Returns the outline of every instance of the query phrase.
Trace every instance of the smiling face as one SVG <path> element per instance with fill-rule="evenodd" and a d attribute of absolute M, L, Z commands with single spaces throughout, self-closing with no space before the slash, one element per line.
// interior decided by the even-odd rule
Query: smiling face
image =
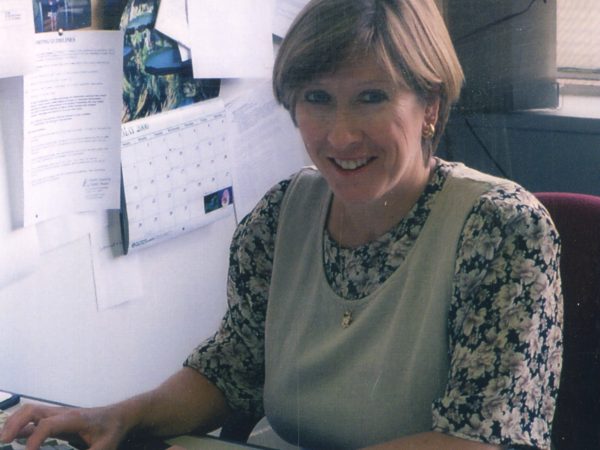
<path fill-rule="evenodd" d="M 309 83 L 300 91 L 295 111 L 296 121 L 310 157 L 327 181 L 336 199 L 347 205 L 358 205 L 391 199 L 400 199 L 404 196 L 414 197 L 415 191 L 422 192 L 429 175 L 429 161 L 424 161 L 421 139 L 424 125 L 435 121 L 437 117 L 437 101 L 427 104 L 412 92 L 393 83 L 385 71 L 380 68 L 372 57 L 367 57 L 344 64 L 333 73 L 322 76 Z"/>

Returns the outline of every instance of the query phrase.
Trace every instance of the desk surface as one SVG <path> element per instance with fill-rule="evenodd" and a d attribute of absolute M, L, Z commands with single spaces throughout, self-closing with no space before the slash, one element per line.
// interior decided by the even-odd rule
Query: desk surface
<path fill-rule="evenodd" d="M 248 449 L 257 449 L 270 450 L 264 447 L 228 441 L 211 436 L 188 436 L 186 435 L 164 440 L 157 438 L 151 438 L 145 441 L 132 443 L 128 442 L 124 448 L 128 450 L 166 450 L 173 446 L 181 447 L 187 450 L 225 450 Z M 22 404 L 31 403 L 36 403 L 54 406 L 65 406 L 58 403 L 21 395 L 21 402 L 5 411 L 0 410 L 0 428 L 4 421 L 6 416 L 18 409 Z M 43 447 L 45 449 L 68 450 L 77 450 L 76 448 L 66 444 L 66 442 L 50 438 L 51 444 Z M 14 450 L 19 450 L 24 449 L 24 445 L 15 441 L 12 445 Z"/>

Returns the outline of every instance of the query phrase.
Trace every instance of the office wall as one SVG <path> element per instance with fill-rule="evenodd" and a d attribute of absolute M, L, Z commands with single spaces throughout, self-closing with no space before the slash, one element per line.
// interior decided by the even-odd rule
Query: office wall
<path fill-rule="evenodd" d="M 139 263 L 144 291 L 142 298 L 108 309 L 97 310 L 89 235 L 41 255 L 39 267 L 25 278 L 0 288 L 0 316 L 2 320 L 0 331 L 0 388 L 50 400 L 84 406 L 100 405 L 119 400 L 154 387 L 179 368 L 190 351 L 203 340 L 214 333 L 226 309 L 226 283 L 229 243 L 237 222 L 232 215 L 208 226 L 125 257 L 125 267 Z M 19 149 L 4 148 L 0 138 L 0 232 L 10 228 L 10 202 L 6 199 L 8 186 L 4 161 L 8 153 Z M 229 80 L 223 84 L 221 95 L 226 102 L 261 83 L 255 80 Z M 282 156 L 289 160 L 307 162 L 299 147 L 292 145 L 295 140 L 290 139 L 288 152 Z"/>
<path fill-rule="evenodd" d="M 235 225 L 232 217 L 139 253 L 144 289 L 144 298 L 102 311 L 97 311 L 87 236 L 43 255 L 39 269 L 29 276 L 0 290 L 0 316 L 2 320 L 0 347 L 0 386 L 4 389 L 62 402 L 87 406 L 112 402 L 151 388 L 179 368 L 190 350 L 215 330 L 225 309 L 225 286 L 228 243 Z"/>

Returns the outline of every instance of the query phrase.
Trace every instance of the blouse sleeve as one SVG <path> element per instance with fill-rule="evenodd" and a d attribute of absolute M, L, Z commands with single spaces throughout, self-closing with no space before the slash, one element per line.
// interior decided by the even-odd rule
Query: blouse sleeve
<path fill-rule="evenodd" d="M 465 224 L 458 249 L 453 292 L 449 312 L 449 342 L 451 367 L 446 392 L 433 404 L 433 429 L 461 437 L 496 444 L 549 448 L 551 427 L 558 389 L 562 357 L 562 298 L 559 270 L 559 236 L 547 212 L 529 192 L 517 187 L 513 190 L 496 188 L 484 195 L 471 212 Z"/>
<path fill-rule="evenodd" d="M 231 244 L 227 287 L 228 309 L 216 334 L 196 348 L 185 361 L 184 366 L 198 370 L 216 385 L 224 394 L 230 407 L 235 411 L 258 418 L 263 417 L 264 351 L 264 332 L 267 302 L 271 276 L 275 238 L 281 201 L 290 181 L 286 180 L 278 184 L 267 193 L 251 213 L 242 220 L 236 229 Z"/>

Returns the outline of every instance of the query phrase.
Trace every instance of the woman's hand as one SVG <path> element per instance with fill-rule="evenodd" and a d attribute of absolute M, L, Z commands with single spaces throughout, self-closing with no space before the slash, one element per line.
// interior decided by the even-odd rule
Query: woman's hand
<path fill-rule="evenodd" d="M 77 437 L 82 440 L 93 450 L 112 450 L 116 449 L 129 430 L 118 407 L 107 407 L 86 409 L 59 407 L 53 407 L 30 404 L 26 404 L 14 413 L 6 422 L 0 436 L 2 441 L 7 443 L 18 437 L 28 437 L 26 450 L 37 450 L 47 437 Z"/>
<path fill-rule="evenodd" d="M 231 412 L 221 391 L 211 382 L 197 371 L 184 367 L 155 389 L 107 407 L 91 408 L 71 408 L 26 404 L 19 409 L 7 420 L 0 436 L 2 442 L 9 442 L 18 437 L 28 437 L 26 450 L 37 450 L 47 437 L 77 437 L 85 442 L 92 450 L 114 450 L 130 431 L 138 435 L 154 436 L 170 436 L 188 433 L 193 430 L 199 432 L 207 432 L 218 428 Z"/>

